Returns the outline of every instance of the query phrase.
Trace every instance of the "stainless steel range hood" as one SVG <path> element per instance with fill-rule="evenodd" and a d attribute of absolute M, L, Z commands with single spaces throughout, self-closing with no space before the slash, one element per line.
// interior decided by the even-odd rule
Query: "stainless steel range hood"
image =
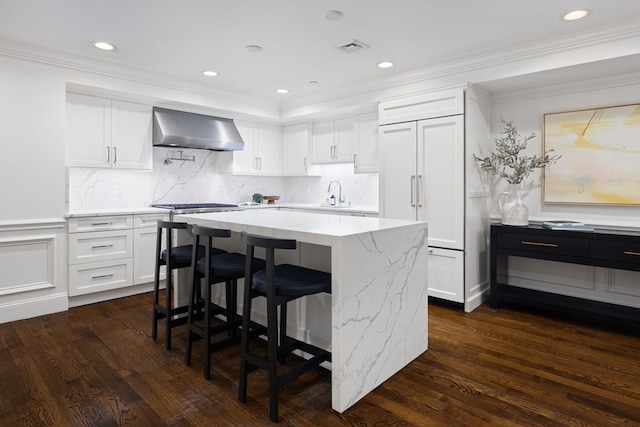
<path fill-rule="evenodd" d="M 220 151 L 243 150 L 244 143 L 239 132 L 232 119 L 223 118 L 154 107 L 153 112 L 154 121 L 153 128 L 153 146 L 177 147 Z"/>

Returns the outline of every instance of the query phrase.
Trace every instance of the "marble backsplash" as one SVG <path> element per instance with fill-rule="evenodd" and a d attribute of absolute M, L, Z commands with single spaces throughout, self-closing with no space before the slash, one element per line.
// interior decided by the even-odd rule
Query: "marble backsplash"
<path fill-rule="evenodd" d="M 278 177 L 219 174 L 219 153 L 205 150 L 184 150 L 184 156 L 195 156 L 195 162 L 175 160 L 170 164 L 163 163 L 169 151 L 174 158 L 178 156 L 177 150 L 154 147 L 153 171 L 98 168 L 83 168 L 69 167 L 67 178 L 67 208 L 69 212 L 98 209 L 137 208 L 156 203 L 194 203 L 203 202 L 238 203 L 251 200 L 252 194 L 281 195 L 280 202 L 321 204 L 328 197 L 327 188 L 332 179 L 340 182 L 343 195 L 353 206 L 378 209 L 378 174 L 366 174 L 354 175 L 352 164 L 319 165 L 314 166 L 321 176 L 305 177 Z M 338 197 L 338 186 L 334 184 L 331 192 Z"/>

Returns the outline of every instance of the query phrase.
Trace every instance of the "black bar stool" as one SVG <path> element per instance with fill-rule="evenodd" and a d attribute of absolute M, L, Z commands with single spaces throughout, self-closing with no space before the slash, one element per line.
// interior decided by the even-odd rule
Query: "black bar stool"
<path fill-rule="evenodd" d="M 247 245 L 246 250 L 247 263 L 246 270 L 242 324 L 241 359 L 239 386 L 239 400 L 244 403 L 247 395 L 247 377 L 249 372 L 259 368 L 267 370 L 269 379 L 269 407 L 270 419 L 275 422 L 278 420 L 278 388 L 286 384 L 311 369 L 318 366 L 323 362 L 331 360 L 331 352 L 287 336 L 286 332 L 287 318 L 287 303 L 301 297 L 322 292 L 331 293 L 331 274 L 299 266 L 287 264 L 275 265 L 275 249 L 296 249 L 296 241 L 258 236 L 242 232 L 241 239 Z M 257 355 L 249 352 L 249 328 L 252 299 L 257 296 L 267 297 L 267 356 Z M 277 367 L 278 360 L 283 365 L 287 354 L 299 349 L 313 357 L 300 363 L 278 376 Z M 250 263 L 254 256 L 255 247 L 266 248 L 266 269 L 250 274 Z M 278 327 L 277 310 L 280 306 L 280 324 Z"/>
<path fill-rule="evenodd" d="M 188 332 L 185 359 L 186 364 L 190 366 L 193 340 L 204 338 L 204 375 L 205 379 L 210 379 L 210 356 L 212 352 L 239 342 L 241 338 L 237 331 L 242 321 L 237 312 L 237 279 L 245 277 L 245 256 L 238 253 L 218 253 L 217 249 L 213 247 L 213 241 L 215 237 L 227 238 L 231 236 L 231 230 L 217 229 L 193 225 L 192 232 L 195 238 L 195 245 L 199 245 L 201 236 L 206 238 L 204 257 L 198 258 L 197 250 L 193 248 L 191 261 L 192 271 L 192 283 L 189 301 L 190 305 L 187 323 Z M 211 293 L 211 285 L 225 282 L 225 291 L 226 307 L 222 307 L 212 302 Z M 250 264 L 251 271 L 257 271 L 265 268 L 264 260 L 255 258 Z M 218 314 L 222 314 L 226 317 L 224 323 L 212 326 L 212 317 Z M 212 343 L 211 339 L 216 335 L 224 331 L 228 332 L 228 337 Z M 201 298 L 199 283 L 204 276 L 204 299 Z M 196 322 L 204 317 L 202 326 Z M 204 306 L 202 312 L 197 309 Z"/>
<path fill-rule="evenodd" d="M 158 220 L 157 225 L 157 235 L 154 292 L 152 328 L 152 337 L 155 341 L 157 337 L 158 321 L 164 318 L 166 327 L 165 344 L 167 350 L 171 350 L 171 331 L 174 327 L 185 324 L 188 316 L 176 317 L 174 316 L 186 313 L 190 305 L 173 307 L 173 289 L 172 270 L 190 267 L 194 245 L 173 246 L 173 230 L 186 230 L 189 224 L 180 222 L 173 222 Z M 166 276 L 165 299 L 164 303 L 160 303 L 160 269 L 162 265 L 166 265 Z M 196 255 L 199 259 L 204 256 L 205 250 L 204 246 L 198 246 Z M 163 232 L 166 236 L 166 249 L 162 251 L 162 242 Z M 220 250 L 220 254 L 226 252 Z"/>

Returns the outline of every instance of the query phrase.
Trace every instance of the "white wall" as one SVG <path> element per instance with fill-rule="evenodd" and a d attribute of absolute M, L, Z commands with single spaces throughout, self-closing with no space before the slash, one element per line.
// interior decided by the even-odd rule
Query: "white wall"
<path fill-rule="evenodd" d="M 596 80 L 578 81 L 560 86 L 539 87 L 534 90 L 492 94 L 492 107 L 493 125 L 492 132 L 494 139 L 503 130 L 503 126 L 499 121 L 500 116 L 508 121 L 512 121 L 522 137 L 535 133 L 536 137 L 528 143 L 528 154 L 538 154 L 542 153 L 543 127 L 543 114 L 549 113 L 592 108 L 637 103 L 640 92 L 640 73 L 636 73 Z M 531 220 L 558 219 L 566 219 L 581 220 L 588 223 L 640 227 L 640 206 L 574 205 L 546 204 L 542 203 L 541 176 L 540 170 L 536 170 L 527 180 L 524 202 L 528 207 Z M 494 193 L 494 197 L 507 186 L 502 180 Z M 496 209 L 497 203 L 494 203 L 494 216 L 499 216 Z M 617 167 L 612 163 L 611 168 Z"/>

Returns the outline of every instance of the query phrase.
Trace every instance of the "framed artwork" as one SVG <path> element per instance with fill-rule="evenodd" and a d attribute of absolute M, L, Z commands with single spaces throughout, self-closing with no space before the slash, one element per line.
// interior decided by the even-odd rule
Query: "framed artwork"
<path fill-rule="evenodd" d="M 562 157 L 558 162 L 543 170 L 543 202 L 553 204 L 620 205 L 640 205 L 640 104 L 633 104 L 565 112 L 544 114 L 543 137 L 543 152 L 552 149 Z"/>

